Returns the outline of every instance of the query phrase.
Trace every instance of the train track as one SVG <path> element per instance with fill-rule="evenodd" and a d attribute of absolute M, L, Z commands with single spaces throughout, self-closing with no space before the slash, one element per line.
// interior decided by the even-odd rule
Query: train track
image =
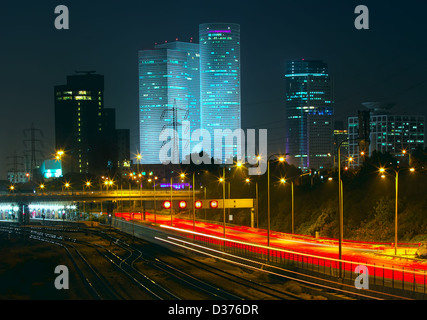
<path fill-rule="evenodd" d="M 27 238 L 33 240 L 40 241 L 63 248 L 71 260 L 73 266 L 80 279 L 84 284 L 91 298 L 99 300 L 146 299 L 157 299 L 161 300 L 177 298 L 159 285 L 151 282 L 146 276 L 143 280 L 141 276 L 137 278 L 126 269 L 126 264 L 123 264 L 123 259 L 103 245 L 95 244 L 75 238 L 66 237 L 62 234 L 73 232 L 79 232 L 84 230 L 76 230 L 69 228 L 51 229 L 28 227 L 8 227 L 0 226 L 0 231 L 5 232 Z M 104 268 L 99 267 L 99 261 L 96 267 L 94 261 L 101 256 L 109 265 L 114 267 L 122 276 L 116 278 L 117 282 L 113 282 L 107 278 Z M 90 247 L 91 257 L 88 258 L 89 254 L 83 254 Z M 94 251 L 98 253 L 98 256 L 93 256 Z"/>
<path fill-rule="evenodd" d="M 163 255 L 173 255 L 170 251 L 158 245 L 154 248 L 146 243 L 131 244 L 131 239 L 129 235 L 115 231 L 90 230 L 85 228 L 65 227 L 30 227 L 0 226 L 0 231 L 16 234 L 61 247 L 65 250 L 72 261 L 74 268 L 90 294 L 92 298 L 105 300 L 128 299 L 158 299 L 162 300 L 185 299 L 241 300 L 249 298 L 223 289 L 220 284 L 226 280 L 240 286 L 240 292 L 244 291 L 243 287 L 253 292 L 254 296 L 273 299 L 298 299 L 297 297 L 281 292 L 275 292 L 243 278 L 221 272 L 213 267 L 209 269 L 208 265 L 181 255 L 173 258 L 174 264 L 167 262 L 156 257 L 156 253 L 161 251 Z M 130 296 L 123 293 L 127 290 L 119 289 L 117 284 L 110 281 L 99 264 L 94 262 L 98 257 L 102 257 L 132 284 L 145 294 Z M 81 239 L 77 234 L 82 232 L 87 233 L 103 239 L 110 244 L 109 246 Z M 204 268 L 203 274 L 195 276 L 189 272 L 185 272 L 190 266 L 192 270 Z M 90 248 L 97 253 L 97 257 L 84 252 Z M 153 276 L 146 275 L 148 270 Z M 122 280 L 122 287 L 127 286 Z M 110 247 L 116 247 L 115 251 Z"/>
<path fill-rule="evenodd" d="M 292 280 L 320 295 L 326 292 L 329 299 L 409 299 L 396 295 L 371 291 L 356 292 L 344 284 L 336 281 L 302 273 L 293 270 L 266 264 L 221 251 L 188 241 L 188 238 L 178 238 L 170 236 L 155 237 L 159 241 L 165 244 L 150 243 L 114 228 L 77 228 L 70 226 L 60 228 L 56 225 L 40 227 L 17 227 L 0 225 L 0 231 L 12 233 L 31 234 L 31 239 L 48 242 L 64 248 L 71 258 L 80 278 L 94 299 L 148 299 L 171 300 L 189 299 L 218 300 L 271 299 L 302 300 L 301 296 L 271 285 L 256 278 L 247 278 L 248 272 L 243 276 L 236 272 L 236 266 L 241 270 L 262 273 L 283 283 Z M 119 282 L 103 275 L 106 267 L 113 268 L 121 277 Z M 101 256 L 108 266 L 101 267 L 94 261 Z M 221 267 L 216 266 L 217 262 L 234 267 L 234 272 Z M 85 241 L 80 233 L 89 234 L 93 238 Z M 206 257 L 215 259 L 216 264 L 206 263 Z M 130 294 L 128 289 L 131 283 L 133 293 L 138 292 L 138 294 Z M 97 257 L 83 252 L 90 252 L 97 252 Z M 102 239 L 102 244 L 92 239 Z"/>
<path fill-rule="evenodd" d="M 173 253 L 169 250 L 161 246 L 151 246 L 142 250 L 137 246 L 129 244 L 129 235 L 113 229 L 108 232 L 94 231 L 124 248 L 127 248 L 130 255 L 126 258 L 130 260 L 133 254 L 135 257 L 130 264 L 138 271 L 137 261 L 141 260 L 145 266 L 149 266 L 165 273 L 177 281 L 194 288 L 202 298 L 211 298 L 219 300 L 239 300 L 248 299 L 248 296 L 244 297 L 240 296 L 241 288 L 245 288 L 246 292 L 253 292 L 252 298 L 275 299 L 291 299 L 298 300 L 301 298 L 292 294 L 270 288 L 262 284 L 256 282 L 223 270 L 181 254 Z M 220 288 L 217 283 L 224 283 L 224 281 L 239 286 L 234 294 Z M 192 273 L 182 271 L 187 269 L 196 270 L 204 270 L 198 273 L 196 278 Z M 173 260 L 173 264 L 158 258 L 159 251 L 169 260 Z"/>

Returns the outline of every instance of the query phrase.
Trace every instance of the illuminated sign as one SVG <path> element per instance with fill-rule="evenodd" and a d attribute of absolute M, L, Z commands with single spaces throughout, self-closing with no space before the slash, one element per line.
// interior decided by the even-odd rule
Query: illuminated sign
<path fill-rule="evenodd" d="M 188 183 L 173 183 L 172 186 L 173 189 L 180 190 L 182 189 L 183 190 L 186 188 L 191 188 L 191 185 Z M 160 184 L 160 188 L 170 188 L 170 183 L 162 183 L 164 184 Z"/>
<path fill-rule="evenodd" d="M 181 201 L 179 201 L 179 208 L 181 209 L 185 209 L 187 206 L 187 202 L 183 200 Z"/>
<path fill-rule="evenodd" d="M 215 209 L 216 208 L 218 207 L 218 201 L 217 200 L 214 200 L 210 201 L 210 207 Z"/>
<path fill-rule="evenodd" d="M 167 200 L 163 202 L 163 208 L 167 209 L 171 209 L 172 206 L 171 201 Z"/>

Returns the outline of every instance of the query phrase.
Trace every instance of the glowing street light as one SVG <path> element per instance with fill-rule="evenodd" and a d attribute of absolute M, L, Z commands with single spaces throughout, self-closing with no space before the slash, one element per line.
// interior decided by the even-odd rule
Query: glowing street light
<path fill-rule="evenodd" d="M 415 172 L 415 168 L 411 167 L 412 168 L 408 168 L 392 169 L 392 170 L 395 174 L 394 173 L 395 183 L 395 242 L 394 246 L 395 250 L 395 255 L 397 255 L 398 237 L 398 202 L 399 182 L 399 172 L 404 169 L 408 169 L 411 173 Z M 378 170 L 381 174 L 381 178 L 385 178 L 386 176 L 386 169 L 382 167 Z"/>
<path fill-rule="evenodd" d="M 274 157 L 276 157 L 277 158 L 279 162 L 285 162 L 285 156 L 288 154 L 282 155 L 277 154 L 273 154 L 269 156 L 267 160 L 267 176 L 268 204 L 268 215 L 267 220 L 268 218 L 267 242 L 267 246 L 270 246 L 270 159 Z"/>
<path fill-rule="evenodd" d="M 56 153 L 55 157 L 57 160 L 61 160 L 62 156 L 64 155 L 64 151 L 62 150 L 58 150 Z"/>
<path fill-rule="evenodd" d="M 223 236 L 225 239 L 226 235 L 226 226 L 225 209 L 225 165 L 223 168 L 223 173 L 222 177 L 219 178 L 219 182 L 222 183 L 223 195 Z M 211 206 L 212 208 L 212 205 Z"/>

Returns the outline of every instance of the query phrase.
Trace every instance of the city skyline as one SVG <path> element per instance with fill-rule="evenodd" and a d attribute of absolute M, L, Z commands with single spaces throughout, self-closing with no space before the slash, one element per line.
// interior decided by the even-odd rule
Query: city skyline
<path fill-rule="evenodd" d="M 118 127 L 131 129 L 131 153 L 136 153 L 135 141 L 138 134 L 137 113 L 137 51 L 168 40 L 190 41 L 191 36 L 197 44 L 198 24 L 208 21 L 228 21 L 240 24 L 242 29 L 242 128 L 269 129 L 269 152 L 284 151 L 284 71 L 285 61 L 293 59 L 319 59 L 326 62 L 335 80 L 335 117 L 346 122 L 347 116 L 355 116 L 363 101 L 395 101 L 397 114 L 425 114 L 425 100 L 421 92 L 426 83 L 421 75 L 426 68 L 425 59 L 426 45 L 416 40 L 423 30 L 416 22 L 419 13 L 407 7 L 382 6 L 371 2 L 366 3 L 371 13 L 371 30 L 356 30 L 353 24 L 355 3 L 303 6 L 298 4 L 266 5 L 244 5 L 240 2 L 233 2 L 228 11 L 212 8 L 208 14 L 203 5 L 190 3 L 182 7 L 177 3 L 164 13 L 165 18 L 160 20 L 149 16 L 150 9 L 157 10 L 157 6 L 142 10 L 146 19 L 142 22 L 136 18 L 135 8 L 115 8 L 108 2 L 102 8 L 89 4 L 82 10 L 83 2 L 70 2 L 70 30 L 58 31 L 53 27 L 53 4 L 26 4 L 27 11 L 22 12 L 13 4 L 4 10 L 3 29 L 9 31 L 2 35 L 5 48 L 1 53 L 2 61 L 9 61 L 2 72 L 2 108 L 5 112 L 2 118 L 1 135 L 11 137 L 2 141 L 2 169 L 6 172 L 10 156 L 15 152 L 22 154 L 23 131 L 33 124 L 44 132 L 44 144 L 48 150 L 54 149 L 52 87 L 75 70 L 95 70 L 106 77 L 106 107 L 117 109 Z M 23 86 L 18 75 L 24 79 L 30 77 L 31 85 Z M 394 25 L 393 20 L 398 15 L 402 20 Z M 17 18 L 24 22 L 18 24 L 10 21 Z M 151 30 L 142 35 L 140 30 Z M 307 24 L 307 15 L 313 19 Z M 112 23 L 114 17 L 121 23 Z M 185 13 L 190 5 L 191 13 Z M 7 24 L 17 27 L 7 28 Z"/>

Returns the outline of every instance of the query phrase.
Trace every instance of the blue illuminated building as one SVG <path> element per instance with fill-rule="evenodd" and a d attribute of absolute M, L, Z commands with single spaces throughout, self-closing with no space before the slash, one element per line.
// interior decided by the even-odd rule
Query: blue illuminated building
<path fill-rule="evenodd" d="M 286 152 L 289 153 L 288 158 L 288 162 L 302 169 L 319 169 L 328 168 L 333 165 L 333 146 L 334 142 L 333 137 L 334 124 L 333 115 L 333 106 L 334 102 L 333 93 L 332 82 L 328 72 L 327 64 L 322 61 L 316 60 L 296 60 L 287 62 L 285 78 L 286 82 Z"/>
<path fill-rule="evenodd" d="M 57 178 L 62 176 L 62 164 L 61 160 L 45 160 L 40 167 L 40 171 L 42 176 L 46 179 L 53 178 Z"/>
<path fill-rule="evenodd" d="M 141 164 L 162 164 L 159 154 L 164 142 L 158 140 L 163 129 L 176 129 L 178 137 L 179 160 L 180 162 L 191 152 L 192 146 L 189 139 L 183 139 L 182 131 L 191 132 L 200 127 L 200 113 L 199 96 L 200 92 L 199 79 L 199 44 L 180 42 L 176 42 L 160 44 L 149 50 L 140 50 L 138 63 L 139 69 L 139 106 L 140 152 L 142 156 Z M 182 126 L 185 120 L 189 121 L 190 128 Z"/>
<path fill-rule="evenodd" d="M 214 145 L 213 138 L 215 129 L 219 129 L 223 130 L 228 129 L 232 131 L 241 128 L 241 101 L 240 58 L 240 25 L 231 23 L 206 23 L 199 25 L 200 69 L 200 88 L 201 128 L 208 130 L 212 138 L 211 146 L 211 150 L 203 150 L 211 155 L 211 157 L 215 156 L 215 152 L 221 152 L 221 159 L 232 156 L 231 154 L 223 154 L 226 149 L 225 144 L 221 145 L 221 150 L 214 150 Z M 234 142 L 230 149 L 236 151 Z"/>

